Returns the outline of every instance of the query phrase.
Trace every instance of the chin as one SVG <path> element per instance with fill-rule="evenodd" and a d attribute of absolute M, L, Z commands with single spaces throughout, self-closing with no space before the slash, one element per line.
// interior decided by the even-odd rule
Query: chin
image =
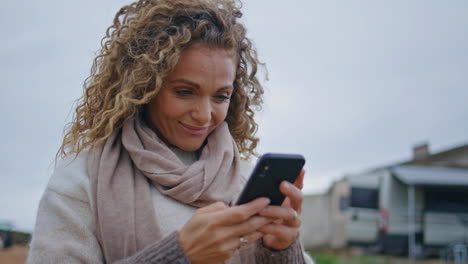
<path fill-rule="evenodd" d="M 183 144 L 185 145 L 176 146 L 179 148 L 184 151 L 189 152 L 193 152 L 199 150 L 201 148 L 202 144 Z"/>

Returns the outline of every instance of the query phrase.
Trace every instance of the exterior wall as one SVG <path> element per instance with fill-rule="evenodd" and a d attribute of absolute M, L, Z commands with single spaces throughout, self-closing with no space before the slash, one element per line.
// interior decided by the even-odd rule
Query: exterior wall
<path fill-rule="evenodd" d="M 331 223 L 330 222 L 330 197 L 327 192 L 326 194 L 316 195 L 304 195 L 302 218 L 301 235 L 301 239 L 305 248 L 314 248 L 326 246 L 329 244 Z"/>
<path fill-rule="evenodd" d="M 378 221 L 379 211 L 378 206 L 375 208 L 371 208 L 355 207 L 351 201 L 351 192 L 349 193 L 350 205 L 348 208 L 348 214 L 346 226 L 346 235 L 349 243 L 372 244 L 378 242 Z M 381 188 L 383 178 L 385 175 L 385 171 L 381 169 L 361 174 L 348 175 L 346 179 L 350 189 L 355 188 L 363 188 L 376 190 L 379 196 L 376 201 L 378 202 L 382 200 L 381 193 Z"/>
<path fill-rule="evenodd" d="M 336 248 L 347 246 L 347 234 L 346 230 L 347 216 L 347 212 L 343 210 L 342 206 L 346 206 L 343 199 L 347 199 L 349 195 L 349 186 L 346 180 L 340 180 L 342 181 L 335 182 L 327 193 L 318 195 L 307 195 L 304 197 L 302 217 L 303 220 L 301 232 L 301 237 L 305 248 L 329 247 Z"/>
<path fill-rule="evenodd" d="M 347 180 L 351 186 L 356 187 L 366 188 L 379 189 L 380 185 L 382 171 L 380 169 L 379 171 L 375 171 L 363 174 L 359 174 L 347 176 Z"/>
<path fill-rule="evenodd" d="M 392 188 L 393 183 L 395 180 L 394 178 L 388 170 L 385 170 L 381 177 L 381 182 L 380 186 L 381 186 L 379 194 L 379 207 L 384 208 L 388 210 L 393 207 L 393 196 L 395 192 Z M 405 197 L 408 193 L 404 193 Z"/>
<path fill-rule="evenodd" d="M 409 186 L 401 182 L 394 177 L 390 175 L 384 179 L 384 183 L 381 188 L 384 195 L 379 205 L 379 208 L 385 208 L 387 211 L 389 216 L 388 223 L 388 234 L 407 235 L 408 233 L 408 226 L 409 222 L 408 208 L 409 204 L 408 195 Z M 422 188 L 418 187 L 415 187 L 415 212 L 414 212 L 416 232 L 421 232 L 422 211 L 424 206 L 424 197 Z"/>
<path fill-rule="evenodd" d="M 350 190 L 349 185 L 346 180 L 341 180 L 334 183 L 331 190 L 330 217 L 331 217 L 330 236 L 329 243 L 330 247 L 335 248 L 345 247 L 347 244 L 347 230 L 346 232 L 347 218 L 348 218 L 346 208 L 348 204 L 341 204 L 345 201 L 342 199 L 349 200 Z"/>

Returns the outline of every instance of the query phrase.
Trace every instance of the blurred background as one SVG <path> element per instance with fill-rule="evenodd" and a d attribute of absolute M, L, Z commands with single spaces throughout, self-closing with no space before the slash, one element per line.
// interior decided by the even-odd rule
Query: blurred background
<path fill-rule="evenodd" d="M 309 248 L 343 248 L 352 243 L 363 244 L 377 252 L 385 251 L 385 243 L 401 246 L 402 254 L 422 255 L 427 237 L 441 248 L 468 236 L 442 238 L 424 233 L 428 222 L 463 223 L 466 207 L 437 215 L 441 205 L 429 197 L 443 197 L 446 192 L 460 193 L 449 200 L 458 205 L 465 201 L 468 160 L 468 15 L 468 2 L 463 0 L 442 1 L 428 0 L 361 1 L 269 0 L 244 0 L 244 20 L 261 59 L 267 65 L 269 80 L 264 82 L 267 89 L 264 108 L 258 115 L 260 144 L 257 152 L 302 153 L 307 159 L 304 191 L 307 195 L 304 207 L 304 240 Z M 53 170 L 55 155 L 61 143 L 64 125 L 72 119 L 74 101 L 81 95 L 84 80 L 89 74 L 92 61 L 100 47 L 100 41 L 118 9 L 129 2 L 121 0 L 82 1 L 34 0 L 17 0 L 3 3 L 0 21 L 3 36 L 0 45 L 0 71 L 2 102 L 0 106 L 1 141 L 0 156 L 0 229 L 27 235 L 33 230 L 38 203 Z M 461 224 L 456 226 L 454 233 L 468 234 L 468 226 Z M 326 207 L 328 218 L 317 220 L 317 211 Z M 405 198 L 395 204 L 393 193 Z M 430 230 L 447 227 L 435 224 Z M 445 167 L 445 172 L 431 167 Z M 330 223 L 325 229 L 322 223 Z"/>

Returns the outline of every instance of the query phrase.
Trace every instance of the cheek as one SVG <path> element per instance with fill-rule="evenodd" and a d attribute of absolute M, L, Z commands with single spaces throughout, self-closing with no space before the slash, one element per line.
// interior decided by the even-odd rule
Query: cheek
<path fill-rule="evenodd" d="M 167 104 L 166 113 L 167 116 L 170 116 L 171 119 L 177 119 L 182 118 L 190 113 L 193 107 L 193 102 L 192 102 L 185 100 L 180 100 L 175 99 L 177 100 L 173 100 Z"/>
<path fill-rule="evenodd" d="M 163 98 L 157 97 L 159 98 L 155 98 L 151 105 L 148 108 L 148 114 L 152 123 L 153 126 L 161 132 L 166 131 L 171 120 L 174 119 L 174 111 L 171 111 L 171 105 L 166 102 L 168 101 Z"/>
<path fill-rule="evenodd" d="M 227 104 L 222 104 L 217 106 L 214 117 L 215 115 L 216 122 L 221 122 L 226 118 L 229 108 L 229 103 L 225 103 Z"/>
<path fill-rule="evenodd" d="M 159 104 L 159 108 L 158 106 L 157 112 L 160 117 L 160 119 L 164 119 L 165 121 L 169 121 L 175 119 L 176 119 L 182 115 L 186 112 L 188 107 L 187 102 L 182 101 L 168 96 L 169 97 L 163 98 L 158 102 Z"/>
<path fill-rule="evenodd" d="M 151 122 L 153 126 L 156 126 L 156 122 L 159 117 L 158 116 L 158 105 L 155 99 L 153 99 L 147 106 L 145 110 L 146 110 L 146 115 L 145 113 L 148 122 L 149 121 Z"/>

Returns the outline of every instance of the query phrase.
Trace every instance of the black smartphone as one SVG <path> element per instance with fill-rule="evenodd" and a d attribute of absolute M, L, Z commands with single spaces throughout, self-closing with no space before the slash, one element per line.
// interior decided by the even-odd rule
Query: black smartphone
<path fill-rule="evenodd" d="M 265 197 L 269 198 L 271 202 L 270 205 L 281 205 L 286 197 L 279 191 L 279 185 L 285 180 L 294 183 L 305 163 L 303 155 L 290 154 L 267 153 L 260 157 L 251 175 L 236 203 L 238 205 L 246 203 L 260 197 Z"/>

